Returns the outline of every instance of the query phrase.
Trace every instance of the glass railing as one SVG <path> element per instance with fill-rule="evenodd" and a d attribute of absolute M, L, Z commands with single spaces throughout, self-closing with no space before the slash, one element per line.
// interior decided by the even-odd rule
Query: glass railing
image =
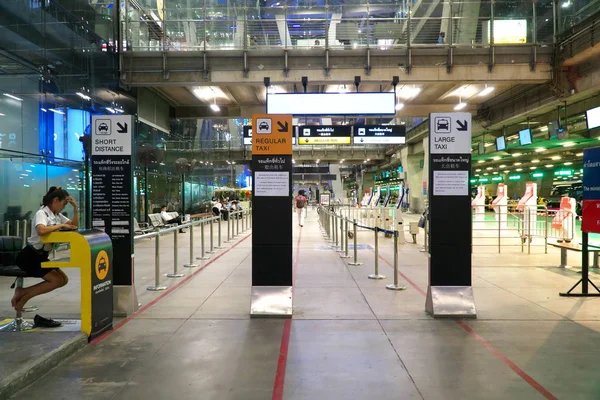
<path fill-rule="evenodd" d="M 182 0 L 163 0 L 161 9 L 141 6 L 141 2 L 128 0 L 121 15 L 121 27 L 129 51 L 193 51 L 279 49 L 309 50 L 373 48 L 383 50 L 413 47 L 478 47 L 552 44 L 554 39 L 554 16 L 556 11 L 551 0 L 535 1 L 464 1 L 454 2 L 430 0 L 417 1 L 405 0 L 394 2 L 360 2 L 354 1 L 313 3 L 306 5 L 301 1 L 262 0 L 258 2 L 233 1 L 219 6 L 208 0 L 187 2 Z"/>

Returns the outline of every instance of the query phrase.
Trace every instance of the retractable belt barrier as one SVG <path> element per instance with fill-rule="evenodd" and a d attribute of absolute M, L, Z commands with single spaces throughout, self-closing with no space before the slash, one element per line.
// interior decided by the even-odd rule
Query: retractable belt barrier
<path fill-rule="evenodd" d="M 335 209 L 332 211 L 320 206 L 317 210 L 319 217 L 320 228 L 325 240 L 330 243 L 331 248 L 341 253 L 340 257 L 345 258 L 349 258 L 349 239 L 353 239 L 353 261 L 349 262 L 348 265 L 355 266 L 363 265 L 358 259 L 357 228 L 374 231 L 374 273 L 369 275 L 368 278 L 379 280 L 387 278 L 379 273 L 379 233 L 382 232 L 393 237 L 394 243 L 394 283 L 386 286 L 387 289 L 394 290 L 404 290 L 407 288 L 399 284 L 398 279 L 399 274 L 398 270 L 399 258 L 398 242 L 399 234 L 399 230 L 393 230 L 383 229 L 377 226 L 373 227 L 362 224 L 358 224 L 356 219 L 351 220 L 341 215 L 336 214 Z M 349 224 L 352 224 L 352 233 L 350 233 Z"/>

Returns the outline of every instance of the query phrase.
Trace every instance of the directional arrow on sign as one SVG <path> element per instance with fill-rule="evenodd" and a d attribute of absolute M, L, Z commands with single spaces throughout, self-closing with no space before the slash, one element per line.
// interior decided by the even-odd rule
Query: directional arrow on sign
<path fill-rule="evenodd" d="M 118 129 L 117 130 L 118 133 L 127 133 L 128 124 L 126 123 L 121 124 L 119 121 L 117 124 Z"/>
<path fill-rule="evenodd" d="M 277 123 L 279 127 L 278 131 L 281 132 L 287 132 L 289 130 L 289 126 L 287 120 L 284 125 L 281 121 L 278 121 Z"/>
<path fill-rule="evenodd" d="M 465 119 L 464 121 L 457 120 L 456 122 L 458 126 L 457 130 L 460 131 L 468 131 L 468 123 Z"/>

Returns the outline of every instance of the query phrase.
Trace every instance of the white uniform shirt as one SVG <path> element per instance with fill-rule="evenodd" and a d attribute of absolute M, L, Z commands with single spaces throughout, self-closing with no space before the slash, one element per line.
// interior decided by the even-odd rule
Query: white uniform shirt
<path fill-rule="evenodd" d="M 168 211 L 161 211 L 160 216 L 161 214 L 161 216 L 165 223 L 166 222 L 170 221 L 172 219 L 170 215 L 166 212 Z"/>
<path fill-rule="evenodd" d="M 51 251 L 54 246 L 51 244 L 42 244 L 36 228 L 39 225 L 52 226 L 66 223 L 70 220 L 61 213 L 56 215 L 46 206 L 37 211 L 32 222 L 32 236 L 28 238 L 28 243 L 38 250 L 42 250 Z"/>

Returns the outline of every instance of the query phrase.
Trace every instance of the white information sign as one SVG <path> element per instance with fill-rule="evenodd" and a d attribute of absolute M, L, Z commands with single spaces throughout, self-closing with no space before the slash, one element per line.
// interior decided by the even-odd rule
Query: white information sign
<path fill-rule="evenodd" d="M 469 171 L 464 171 L 455 170 L 453 171 L 433 171 L 433 192 L 434 196 L 465 196 L 469 194 Z"/>
<path fill-rule="evenodd" d="M 431 154 L 471 154 L 471 126 L 472 122 L 470 113 L 430 113 L 430 150 Z"/>
<path fill-rule="evenodd" d="M 269 196 L 273 197 L 286 196 L 290 196 L 289 179 L 290 173 L 286 171 L 284 172 L 272 172 L 256 171 L 254 175 L 255 183 L 254 190 L 255 188 L 254 196 Z"/>
<path fill-rule="evenodd" d="M 132 155 L 131 143 L 132 141 L 133 119 L 131 115 L 116 115 L 112 116 L 92 116 L 92 140 L 91 151 L 92 155 Z"/>

